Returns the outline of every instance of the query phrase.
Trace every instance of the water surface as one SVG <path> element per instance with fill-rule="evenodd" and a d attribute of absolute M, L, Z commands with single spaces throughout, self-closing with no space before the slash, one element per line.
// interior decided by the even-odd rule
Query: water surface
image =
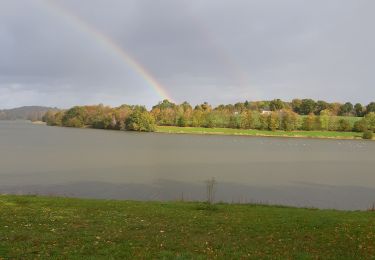
<path fill-rule="evenodd" d="M 311 207 L 345 209 L 368 209 L 375 201 L 375 142 L 354 140 L 336 140 L 226 136 L 188 135 L 177 135 L 100 130 L 53 127 L 32 124 L 24 121 L 0 121 L 0 192 L 22 194 L 34 193 L 80 197 L 149 200 L 205 200 L 205 180 L 214 177 L 217 181 L 216 200 L 230 202 L 256 202 Z"/>

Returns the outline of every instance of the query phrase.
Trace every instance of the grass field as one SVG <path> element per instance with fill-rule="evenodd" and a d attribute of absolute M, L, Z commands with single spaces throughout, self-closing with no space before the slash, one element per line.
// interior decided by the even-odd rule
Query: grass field
<path fill-rule="evenodd" d="M 332 117 L 338 119 L 336 120 L 344 119 L 348 120 L 353 127 L 354 123 L 362 119 L 364 117 L 348 116 L 334 116 Z M 299 115 L 299 117 L 303 119 L 304 118 L 308 116 L 306 115 Z"/>
<path fill-rule="evenodd" d="M 250 205 L 220 204 L 210 208 L 204 203 L 186 202 L 143 202 L 90 200 L 29 196 L 17 196 L 1 195 L 0 200 L 0 256 L 4 259 L 80 259 L 84 258 L 97 259 L 162 258 L 166 259 L 215 258 L 258 258 L 339 259 L 370 259 L 375 256 L 375 212 L 350 212 L 330 210 L 303 209 L 272 206 Z"/>
<path fill-rule="evenodd" d="M 229 135 L 235 135 L 258 136 L 265 136 L 288 137 L 294 137 L 317 138 L 323 138 L 346 139 L 362 139 L 362 133 L 352 132 L 346 132 L 324 131 L 294 131 L 290 132 L 282 131 L 255 130 L 251 129 L 241 129 L 219 128 L 212 128 L 190 127 L 185 127 L 163 126 L 158 126 L 156 131 L 162 133 L 169 133 L 192 134 L 206 134 Z"/>

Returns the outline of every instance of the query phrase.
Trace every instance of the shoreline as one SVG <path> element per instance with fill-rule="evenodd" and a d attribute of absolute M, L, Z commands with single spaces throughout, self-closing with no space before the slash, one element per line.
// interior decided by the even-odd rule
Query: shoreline
<path fill-rule="evenodd" d="M 281 131 L 275 131 L 275 132 L 264 130 L 243 129 L 221 128 L 210 128 L 188 127 L 166 126 L 157 126 L 155 132 L 142 132 L 145 133 L 168 134 L 198 135 L 230 136 L 256 137 L 277 138 L 296 138 L 300 139 L 331 140 L 344 140 L 367 141 L 375 141 L 375 138 L 371 139 L 362 139 L 362 133 L 350 132 L 319 131 L 293 131 L 289 132 Z M 81 128 L 74 127 L 60 126 L 54 126 L 57 127 L 69 128 L 78 129 L 85 129 L 100 130 L 122 132 L 138 132 L 136 131 L 130 131 L 111 129 L 106 129 L 94 128 L 90 126 L 85 126 Z M 336 133 L 338 134 L 345 133 L 352 134 L 347 136 L 336 136 L 312 135 L 314 134 L 308 135 L 311 133 L 322 133 L 331 134 Z M 32 122 L 33 124 L 50 126 L 43 122 L 39 123 Z M 297 133 L 304 133 L 307 135 L 299 134 Z"/>
<path fill-rule="evenodd" d="M 255 130 L 249 129 L 249 130 L 218 128 L 207 128 L 208 131 L 203 130 L 202 128 L 188 127 L 162 126 L 158 126 L 155 133 L 166 134 L 205 135 L 211 135 L 234 136 L 256 137 L 287 138 L 314 139 L 344 140 L 351 140 L 374 141 L 375 139 L 367 140 L 362 138 L 359 133 L 355 136 L 356 133 L 352 132 L 353 136 L 333 136 L 305 135 L 297 134 L 300 133 L 308 133 L 309 131 L 296 131 L 286 132 L 276 131 L 269 134 L 261 130 Z M 322 131 L 318 131 L 323 133 L 336 133 L 338 132 Z M 317 131 L 310 131 L 316 133 Z M 290 133 L 289 135 L 286 133 Z"/>

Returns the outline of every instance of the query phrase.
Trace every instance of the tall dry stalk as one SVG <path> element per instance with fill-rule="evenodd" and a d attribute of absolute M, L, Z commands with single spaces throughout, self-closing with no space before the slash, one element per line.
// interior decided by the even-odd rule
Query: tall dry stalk
<path fill-rule="evenodd" d="M 216 178 L 212 178 L 206 181 L 206 189 L 207 193 L 206 194 L 207 198 L 207 202 L 210 206 L 211 205 L 214 203 L 216 190 L 216 186 L 215 186 L 217 183 L 215 179 Z"/>

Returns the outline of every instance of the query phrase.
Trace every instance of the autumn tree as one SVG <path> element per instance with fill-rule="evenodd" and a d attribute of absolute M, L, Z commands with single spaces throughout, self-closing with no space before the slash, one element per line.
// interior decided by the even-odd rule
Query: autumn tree
<path fill-rule="evenodd" d="M 280 112 L 281 116 L 281 120 L 280 129 L 287 131 L 292 131 L 297 129 L 298 125 L 298 114 L 290 110 L 284 110 Z"/>
<path fill-rule="evenodd" d="M 247 110 L 242 113 L 241 112 L 241 117 L 240 128 L 245 129 L 253 129 L 257 128 L 257 123 L 259 116 L 259 112 Z"/>
<path fill-rule="evenodd" d="M 308 131 L 315 130 L 316 118 L 316 116 L 312 113 L 309 114 L 309 115 L 303 118 L 303 120 L 302 129 Z"/>
<path fill-rule="evenodd" d="M 269 114 L 268 119 L 268 129 L 272 131 L 274 131 L 278 129 L 280 125 L 279 114 L 276 112 L 271 112 L 273 113 Z"/>

